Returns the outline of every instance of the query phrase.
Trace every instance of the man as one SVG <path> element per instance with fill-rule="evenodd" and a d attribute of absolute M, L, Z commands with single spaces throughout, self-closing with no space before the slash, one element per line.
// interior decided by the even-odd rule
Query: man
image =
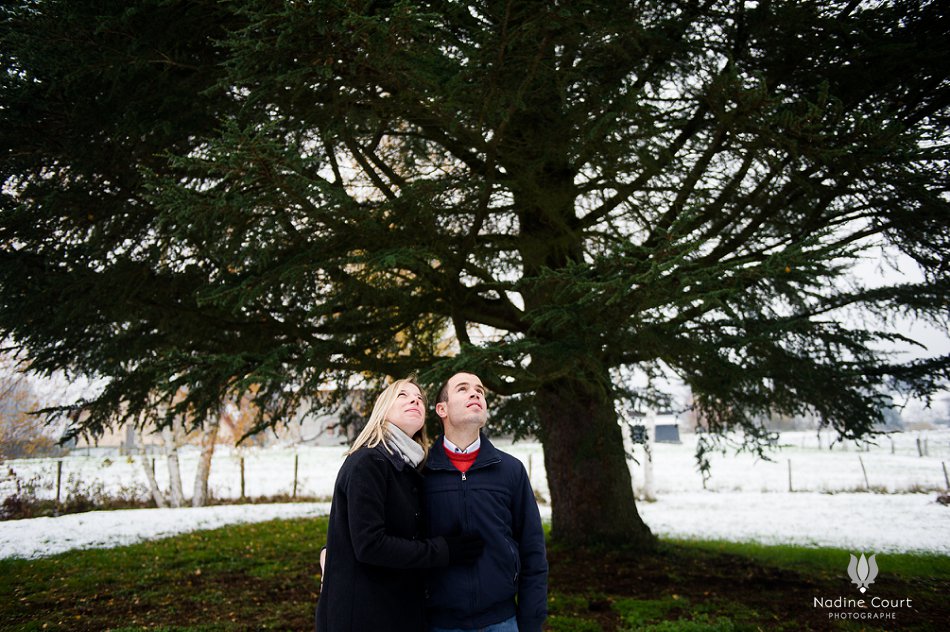
<path fill-rule="evenodd" d="M 430 620 L 430 632 L 462 631 L 497 632 L 540 632 L 546 615 L 548 565 L 546 559 L 544 537 L 536 500 L 524 467 L 518 459 L 497 449 L 479 432 L 487 420 L 485 388 L 477 376 L 465 372 L 455 374 L 444 384 L 437 397 L 436 412 L 442 421 L 444 433 L 431 448 L 425 469 L 425 487 L 430 537 L 476 532 L 485 540 L 484 550 L 473 566 L 434 569 L 429 574 L 427 603 Z"/>

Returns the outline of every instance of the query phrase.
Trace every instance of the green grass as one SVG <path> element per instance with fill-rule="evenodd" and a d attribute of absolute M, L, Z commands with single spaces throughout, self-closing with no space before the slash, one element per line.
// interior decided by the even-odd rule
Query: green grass
<path fill-rule="evenodd" d="M 650 600 L 640 599 L 620 599 L 614 604 L 614 608 L 620 615 L 625 625 L 629 627 L 641 627 L 653 621 L 666 619 L 672 615 L 680 613 L 689 606 L 689 602 L 676 596 Z"/>
<path fill-rule="evenodd" d="M 0 630 L 108 630 L 130 632 L 148 629 L 175 632 L 258 630 L 311 630 L 319 583 L 317 554 L 325 539 L 327 519 L 297 519 L 227 527 L 114 549 L 75 551 L 40 560 L 0 560 Z M 836 595 L 851 589 L 846 572 L 849 551 L 721 542 L 665 541 L 655 554 L 551 548 L 552 569 L 547 630 L 558 632 L 734 632 L 807 629 L 868 630 L 891 628 L 844 621 L 830 624 L 816 616 L 810 602 L 817 595 Z M 949 612 L 943 604 L 950 585 L 950 559 L 941 555 L 879 554 L 879 594 L 913 595 L 920 616 L 901 629 L 940 630 Z"/>
<path fill-rule="evenodd" d="M 843 568 L 847 568 L 851 553 L 870 555 L 876 553 L 876 562 L 882 571 L 908 579 L 923 577 L 950 580 L 950 556 L 931 554 L 877 553 L 873 551 L 851 551 L 834 548 L 809 548 L 787 545 L 767 545 L 755 543 L 741 543 L 721 541 L 667 540 L 664 545 L 689 548 L 712 553 L 736 555 L 752 559 L 767 565 L 808 573 L 818 573 L 824 575 L 839 576 Z"/>
<path fill-rule="evenodd" d="M 552 632 L 602 632 L 603 628 L 598 623 L 581 618 L 571 616 L 559 615 L 550 615 L 546 623 L 546 629 Z"/>
<path fill-rule="evenodd" d="M 325 539 L 327 520 L 297 519 L 233 526 L 114 549 L 75 551 L 42 560 L 0 560 L 0 629 L 7 630 L 169 630 L 209 630 L 274 629 L 311 629 L 319 582 L 317 555 Z"/>
<path fill-rule="evenodd" d="M 729 632 L 761 629 L 759 625 L 761 617 L 753 610 L 741 604 L 724 600 L 709 601 L 702 603 L 692 603 L 687 599 L 675 595 L 658 599 L 618 599 L 614 604 L 614 609 L 621 615 L 621 630 L 659 632 L 689 631 Z"/>

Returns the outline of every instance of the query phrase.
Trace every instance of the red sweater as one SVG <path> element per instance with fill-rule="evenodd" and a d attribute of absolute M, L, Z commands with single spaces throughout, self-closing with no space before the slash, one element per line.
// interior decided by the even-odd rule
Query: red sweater
<path fill-rule="evenodd" d="M 468 471 L 478 455 L 479 449 L 471 453 L 458 453 L 450 450 L 443 445 L 443 448 L 452 464 L 460 471 L 464 473 Z"/>

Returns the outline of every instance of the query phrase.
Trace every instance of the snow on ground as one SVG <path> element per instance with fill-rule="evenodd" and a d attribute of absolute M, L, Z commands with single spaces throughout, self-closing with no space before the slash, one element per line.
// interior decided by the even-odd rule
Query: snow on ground
<path fill-rule="evenodd" d="M 860 493 L 823 494 L 819 493 L 778 494 L 747 492 L 691 492 L 661 496 L 656 503 L 638 503 L 638 510 L 645 521 L 657 535 L 677 538 L 843 548 L 856 552 L 931 552 L 950 555 L 950 509 L 936 502 L 934 494 L 903 494 L 895 495 Z"/>
<path fill-rule="evenodd" d="M 866 553 L 916 551 L 950 555 L 950 509 L 935 502 L 933 495 L 919 494 L 890 495 L 861 493 L 824 494 L 816 493 L 777 494 L 746 492 L 693 492 L 661 496 L 657 502 L 637 504 L 642 517 L 658 536 L 668 537 L 836 547 Z M 321 502 L 262 505 L 235 505 L 198 508 L 102 511 L 56 517 L 0 522 L 0 558 L 16 557 L 33 558 L 54 555 L 71 549 L 102 548 L 120 546 L 197 530 L 216 528 L 230 524 L 326 515 L 330 504 Z M 541 506 L 543 520 L 550 520 L 550 506 Z"/>
<path fill-rule="evenodd" d="M 232 524 L 261 522 L 279 518 L 284 519 L 326 515 L 329 511 L 329 503 L 286 503 L 282 504 L 233 505 L 192 508 L 139 509 L 110 511 L 98 511 L 60 516 L 0 522 L 0 559 L 11 557 L 33 558 L 53 555 L 74 549 L 108 548 L 157 539 L 194 531 L 212 529 Z"/>
<path fill-rule="evenodd" d="M 863 452 L 851 443 L 829 450 L 830 436 L 819 439 L 815 433 L 782 433 L 781 445 L 768 462 L 747 454 L 713 454 L 712 475 L 704 487 L 693 458 L 695 436 L 684 435 L 682 444 L 658 444 L 654 452 L 655 503 L 637 503 L 645 522 L 660 536 L 842 547 L 856 552 L 928 551 L 950 555 L 950 508 L 935 503 L 936 491 L 945 488 L 944 464 L 950 460 L 950 431 L 901 434 Z M 0 522 L 0 558 L 46 556 L 75 548 L 109 547 L 235 523 L 326 514 L 328 502 L 95 512 L 58 517 Z M 215 498 L 240 497 L 240 458 L 245 459 L 245 493 L 250 497 L 292 493 L 295 458 L 298 466 L 297 489 L 300 495 L 328 500 L 343 456 L 344 447 L 297 447 L 242 451 L 219 450 L 215 455 L 209 485 Z M 70 456 L 63 460 L 62 497 L 74 492 L 148 495 L 143 466 L 152 463 L 139 456 Z M 6 479 L 0 482 L 0 499 L 15 492 L 17 483 L 32 486 L 37 497 L 55 498 L 56 459 L 5 461 Z M 549 496 L 540 445 L 529 442 L 499 444 L 524 462 L 536 490 L 546 500 Z M 635 491 L 642 494 L 644 457 L 640 447 L 635 450 L 639 463 L 630 462 Z M 185 451 L 181 460 L 184 481 L 192 480 L 197 454 Z M 166 485 L 168 477 L 162 458 L 157 458 L 155 472 L 160 485 Z M 547 503 L 540 508 L 545 519 L 551 518 Z M 788 493 L 790 468 L 794 493 Z M 866 487 L 891 493 L 866 493 Z"/>

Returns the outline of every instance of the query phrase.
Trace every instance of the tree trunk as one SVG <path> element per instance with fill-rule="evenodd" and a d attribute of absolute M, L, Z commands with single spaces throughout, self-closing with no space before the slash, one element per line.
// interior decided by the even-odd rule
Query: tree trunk
<path fill-rule="evenodd" d="M 151 465 L 151 461 L 148 457 L 146 451 L 142 433 L 138 432 L 137 442 L 140 447 L 139 450 L 143 458 L 142 463 L 149 486 L 150 492 L 158 508 L 165 508 L 168 504 L 166 498 L 158 486 Z"/>
<path fill-rule="evenodd" d="M 525 337 L 539 345 L 531 354 L 530 371 L 544 381 L 534 394 L 551 498 L 553 539 L 568 545 L 618 545 L 648 550 L 654 547 L 656 539 L 638 515 L 620 427 L 614 407 L 607 368 L 598 369 L 596 336 L 585 337 L 586 324 L 572 321 L 571 308 L 586 290 L 575 284 L 566 284 L 548 272 L 564 271 L 585 261 L 586 248 L 575 206 L 580 192 L 575 183 L 576 170 L 573 164 L 569 122 L 564 119 L 559 78 L 545 72 L 541 62 L 524 109 L 512 117 L 506 146 L 501 149 L 511 160 L 504 166 L 514 176 L 510 185 L 518 214 L 518 248 L 522 259 L 524 312 L 531 326 Z M 538 55 L 554 59 L 555 47 L 548 39 L 536 43 L 536 51 L 522 50 L 527 59 Z M 586 367 L 587 373 L 562 378 L 564 366 Z M 591 355 L 579 362 L 564 351 L 572 348 Z"/>
<path fill-rule="evenodd" d="M 165 442 L 169 474 L 170 492 L 170 503 L 172 507 L 181 507 L 184 503 L 184 498 L 182 485 L 178 452 L 178 433 L 167 427 L 162 429 L 162 435 Z M 174 423 L 177 427 L 178 422 Z"/>
<path fill-rule="evenodd" d="M 541 423 L 541 437 L 551 497 L 552 515 L 552 539 L 570 545 L 606 545 L 631 547 L 642 550 L 652 550 L 657 541 L 637 512 L 631 479 L 622 442 L 622 435 L 610 393 L 598 391 L 597 387 L 577 379 L 566 378 L 539 388 L 536 397 L 536 405 Z"/>
<path fill-rule="evenodd" d="M 210 419 L 201 434 L 201 451 L 195 476 L 192 504 L 195 507 L 204 506 L 208 499 L 208 480 L 211 466 L 211 462 L 215 447 L 216 439 L 220 425 L 220 416 Z"/>

